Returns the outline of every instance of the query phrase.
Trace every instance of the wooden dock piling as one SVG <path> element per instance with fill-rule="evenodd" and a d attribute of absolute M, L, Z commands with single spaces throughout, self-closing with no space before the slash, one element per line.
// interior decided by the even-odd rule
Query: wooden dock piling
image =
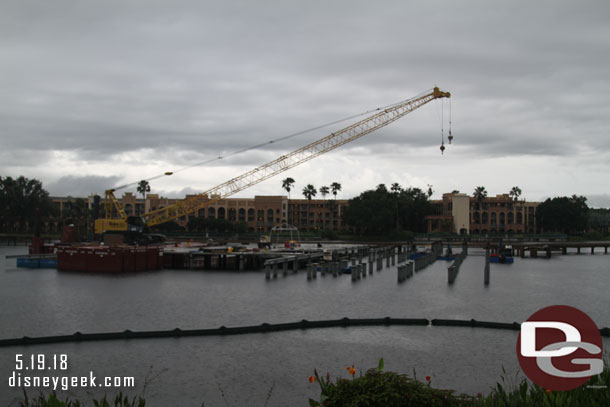
<path fill-rule="evenodd" d="M 488 246 L 486 249 L 485 257 L 484 278 L 484 283 L 485 285 L 489 285 L 490 279 L 490 250 Z"/>

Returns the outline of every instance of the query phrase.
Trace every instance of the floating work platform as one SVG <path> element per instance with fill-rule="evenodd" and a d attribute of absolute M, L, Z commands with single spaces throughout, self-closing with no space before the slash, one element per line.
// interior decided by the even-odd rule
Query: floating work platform
<path fill-rule="evenodd" d="M 80 271 L 114 273 L 143 271 L 152 270 L 160 270 L 163 266 L 163 252 L 162 248 L 154 246 L 147 246 L 143 247 L 133 246 L 57 246 L 57 269 L 61 271 Z"/>
<path fill-rule="evenodd" d="M 16 264 L 18 268 L 57 268 L 57 262 L 54 254 L 50 255 L 33 256 L 29 256 L 17 257 Z"/>
<path fill-rule="evenodd" d="M 447 256 L 437 256 L 437 260 L 450 261 L 454 261 L 456 258 L 456 256 L 454 255 L 451 255 Z"/>
<path fill-rule="evenodd" d="M 490 263 L 510 264 L 514 263 L 514 259 L 512 256 L 508 256 L 502 257 L 497 254 L 491 254 L 489 259 Z"/>
<path fill-rule="evenodd" d="M 163 246 L 98 245 L 94 244 L 55 245 L 54 249 L 56 253 L 56 266 L 59 271 L 71 271 L 113 273 L 134 272 L 164 269 L 182 269 L 220 271 L 238 271 L 266 269 L 266 274 L 271 274 L 273 269 L 275 275 L 280 267 L 285 275 L 289 267 L 294 272 L 315 261 L 329 261 L 340 258 L 350 259 L 355 266 L 357 260 L 370 255 L 370 249 L 381 262 L 381 253 L 385 253 L 388 267 L 395 262 L 394 247 L 382 247 L 372 249 L 368 246 L 354 245 L 349 247 L 315 248 L 296 250 L 287 249 L 261 251 L 257 248 L 235 243 L 221 246 L 211 246 L 204 244 L 189 243 Z M 397 255 L 405 258 L 408 254 L 405 247 L 399 246 Z M 341 263 L 341 270 L 351 271 L 346 260 L 345 264 Z M 41 267 L 39 262 L 30 261 L 31 267 Z M 54 268 L 55 264 L 41 263 Z M 25 255 L 20 257 L 34 257 Z M 35 256 L 47 256 L 43 254 Z"/>
<path fill-rule="evenodd" d="M 416 252 L 414 253 L 410 253 L 408 256 L 409 259 L 412 260 L 416 260 L 422 258 L 423 258 L 427 255 L 426 254 L 425 252 Z"/>

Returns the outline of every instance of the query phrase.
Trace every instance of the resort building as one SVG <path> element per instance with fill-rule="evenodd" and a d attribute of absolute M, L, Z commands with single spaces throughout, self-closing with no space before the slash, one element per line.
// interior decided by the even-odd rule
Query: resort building
<path fill-rule="evenodd" d="M 347 200 L 310 200 L 300 199 L 290 200 L 285 196 L 256 196 L 252 198 L 228 198 L 221 200 L 206 208 L 198 211 L 197 215 L 192 215 L 197 217 L 226 219 L 233 223 L 246 223 L 248 231 L 268 232 L 275 226 L 286 224 L 292 225 L 302 230 L 327 230 L 340 231 L 344 229 L 341 219 L 342 208 L 347 204 Z"/>
<path fill-rule="evenodd" d="M 442 200 L 431 201 L 435 210 L 434 214 L 426 217 L 428 233 L 439 232 L 457 233 L 461 235 L 473 235 L 526 233 L 530 234 L 537 233 L 535 212 L 538 202 L 527 202 L 523 200 L 515 200 L 507 194 L 496 195 L 495 197 L 486 197 L 480 200 L 462 193 L 444 193 Z"/>
<path fill-rule="evenodd" d="M 220 200 L 188 217 L 176 220 L 178 224 L 186 227 L 190 218 L 197 217 L 212 219 L 224 219 L 234 224 L 244 224 L 246 230 L 253 232 L 268 232 L 275 226 L 287 224 L 295 226 L 301 230 L 321 230 L 346 231 L 350 228 L 342 223 L 342 215 L 349 200 L 327 199 L 289 199 L 285 196 L 256 196 L 252 198 L 228 198 Z M 442 200 L 432 200 L 434 213 L 426 217 L 426 227 L 428 233 L 442 232 L 469 235 L 537 233 L 535 209 L 539 203 L 513 199 L 507 193 L 479 200 L 466 194 L 456 193 L 443 193 Z M 155 194 L 148 194 L 145 199 L 127 191 L 119 199 L 127 215 L 139 215 L 162 208 L 175 203 L 178 199 L 165 198 Z M 53 201 L 61 214 L 77 198 L 53 197 Z M 84 199 L 89 209 L 93 208 L 94 194 Z"/>
<path fill-rule="evenodd" d="M 252 198 L 228 198 L 220 200 L 209 206 L 201 209 L 195 214 L 191 214 L 188 218 L 199 217 L 214 219 L 224 219 L 234 224 L 244 223 L 248 231 L 255 232 L 268 232 L 275 226 L 290 224 L 302 230 L 326 230 L 341 231 L 346 229 L 341 220 L 342 212 L 348 201 L 331 199 L 327 200 L 313 200 L 299 199 L 290 200 L 285 196 L 256 196 Z M 122 205 L 127 216 L 136 216 L 168 206 L 180 200 L 161 197 L 157 194 L 148 194 L 145 199 L 127 191 L 118 200 Z M 79 198 L 65 197 L 53 197 L 52 199 L 60 214 L 74 201 Z M 93 208 L 94 194 L 86 198 L 80 198 L 86 202 L 89 209 Z M 188 219 L 184 218 L 176 220 L 178 224 L 185 227 L 188 223 Z M 188 194 L 186 198 L 193 196 Z"/>

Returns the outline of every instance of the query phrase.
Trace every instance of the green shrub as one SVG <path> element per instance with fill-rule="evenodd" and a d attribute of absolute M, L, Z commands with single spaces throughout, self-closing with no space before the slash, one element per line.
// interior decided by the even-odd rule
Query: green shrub
<path fill-rule="evenodd" d="M 346 367 L 353 379 L 338 378 L 335 382 L 331 381 L 330 376 L 320 377 L 315 370 L 315 376 L 310 377 L 310 382 L 318 382 L 321 389 L 321 396 L 320 401 L 309 399 L 310 407 L 375 407 L 379 406 L 390 407 L 411 407 L 426 406 L 435 407 L 472 406 L 476 399 L 470 396 L 462 395 L 454 395 L 453 391 L 435 389 L 430 386 L 430 377 L 426 378 L 426 384 L 404 374 L 399 374 L 392 372 L 383 372 L 383 359 L 381 359 L 377 369 L 370 369 L 363 375 L 355 378 L 355 367 Z"/>
<path fill-rule="evenodd" d="M 607 359 L 603 373 L 593 377 L 584 385 L 573 390 L 552 392 L 531 383 L 524 379 L 516 386 L 507 385 L 504 376 L 501 376 L 501 383 L 497 383 L 487 397 L 479 393 L 476 397 L 461 394 L 457 395 L 451 390 L 432 389 L 429 376 L 424 383 L 406 375 L 383 371 L 383 358 L 378 368 L 368 370 L 365 375 L 355 378 L 355 369 L 348 366 L 352 379 L 338 378 L 333 382 L 328 374 L 324 377 L 320 377 L 315 370 L 315 376 L 310 376 L 310 382 L 317 382 L 320 386 L 321 392 L 320 401 L 309 399 L 309 407 L 374 407 L 378 406 L 391 407 L 413 407 L 417 406 L 460 407 L 464 406 L 479 407 L 605 407 L 610 406 L 610 372 Z"/>

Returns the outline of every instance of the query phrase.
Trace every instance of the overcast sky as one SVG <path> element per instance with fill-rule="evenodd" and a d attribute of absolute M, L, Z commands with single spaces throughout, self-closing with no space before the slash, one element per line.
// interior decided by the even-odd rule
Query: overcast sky
<path fill-rule="evenodd" d="M 104 189 L 150 177 L 418 95 L 436 85 L 452 93 L 451 103 L 434 101 L 385 128 L 240 193 L 243 198 L 260 194 L 284 194 L 280 181 L 288 175 L 296 180 L 294 198 L 307 183 L 318 187 L 339 181 L 343 187 L 340 198 L 350 198 L 381 183 L 424 188 L 431 183 L 436 198 L 455 189 L 471 194 L 476 186 L 485 186 L 490 196 L 507 192 L 518 185 L 528 201 L 573 194 L 589 196 L 590 206 L 610 206 L 608 179 L 610 172 L 610 2 L 606 1 L 279 1 L 46 1 L 0 0 L 0 175 L 38 178 L 52 195 L 84 196 Z M 151 192 L 173 197 L 203 191 L 349 124 L 337 125 L 151 181 Z M 450 106 L 454 141 L 441 156 L 441 127 L 447 137 Z"/>

